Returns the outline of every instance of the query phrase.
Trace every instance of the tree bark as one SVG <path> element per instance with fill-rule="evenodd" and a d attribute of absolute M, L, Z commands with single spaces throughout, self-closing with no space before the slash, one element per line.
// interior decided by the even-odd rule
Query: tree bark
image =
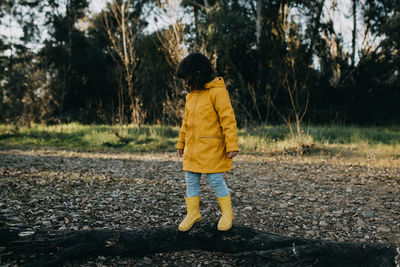
<path fill-rule="evenodd" d="M 227 253 L 242 260 L 245 265 L 253 265 L 262 264 L 272 266 L 396 266 L 397 248 L 395 244 L 340 243 L 294 237 L 286 237 L 241 226 L 235 226 L 227 232 L 217 232 L 215 225 L 209 225 L 199 223 L 187 232 L 181 232 L 177 230 L 177 226 L 132 230 L 97 230 L 66 232 L 48 231 L 43 230 L 32 232 L 20 229 L 0 228 L 0 259 L 6 262 L 27 255 L 31 257 L 33 253 L 40 255 L 26 261 L 23 266 L 52 266 L 59 265 L 66 261 L 78 259 L 96 255 L 113 256 L 125 256 L 134 257 L 163 252 L 178 251 L 194 249 Z"/>

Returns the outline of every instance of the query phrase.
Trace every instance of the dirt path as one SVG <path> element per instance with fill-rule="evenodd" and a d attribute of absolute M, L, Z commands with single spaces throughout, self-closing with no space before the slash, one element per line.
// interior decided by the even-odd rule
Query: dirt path
<path fill-rule="evenodd" d="M 34 151 L 12 150 L 0 150 L 0 227 L 9 226 L 54 229 L 132 228 L 155 227 L 179 223 L 185 213 L 184 201 L 185 187 L 180 159 L 174 154 L 112 154 L 47 150 Z M 224 175 L 231 190 L 234 211 L 236 215 L 235 223 L 266 231 L 288 236 L 297 236 L 336 241 L 385 242 L 400 243 L 400 170 L 398 166 L 378 167 L 372 163 L 362 165 L 342 159 L 334 160 L 288 157 L 242 156 L 236 158 L 234 170 Z M 190 251 L 183 253 L 168 253 L 153 255 L 140 259 L 110 259 L 102 257 L 89 259 L 87 263 L 111 264 L 116 262 L 143 265 L 150 263 L 198 266 L 196 264 L 231 265 L 235 263 L 228 255 Z M 204 223 L 215 223 L 220 215 L 217 202 L 212 191 L 202 178 L 201 210 L 204 216 Z"/>

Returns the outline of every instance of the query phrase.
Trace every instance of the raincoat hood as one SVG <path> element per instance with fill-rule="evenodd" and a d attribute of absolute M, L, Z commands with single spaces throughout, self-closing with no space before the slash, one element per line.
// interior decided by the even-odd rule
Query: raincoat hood
<path fill-rule="evenodd" d="M 225 82 L 224 81 L 222 77 L 218 77 L 214 79 L 213 80 L 206 84 L 205 84 L 204 88 L 206 89 L 210 89 L 218 87 L 222 88 L 226 88 Z"/>

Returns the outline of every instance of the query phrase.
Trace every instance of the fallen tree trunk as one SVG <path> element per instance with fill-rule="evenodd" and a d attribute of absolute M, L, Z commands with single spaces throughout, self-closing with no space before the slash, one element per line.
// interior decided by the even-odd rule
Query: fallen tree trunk
<path fill-rule="evenodd" d="M 31 255 L 35 253 L 36 257 L 26 261 L 25 266 L 52 266 L 59 265 L 66 261 L 95 255 L 112 256 L 118 255 L 134 257 L 162 252 L 179 251 L 191 249 L 229 253 L 233 256 L 242 258 L 243 262 L 250 265 L 264 264 L 270 266 L 389 266 L 396 267 L 397 246 L 393 244 L 343 243 L 337 243 L 320 240 L 315 240 L 299 238 L 291 238 L 264 232 L 241 226 L 235 226 L 227 232 L 218 232 L 213 225 L 199 224 L 188 232 L 184 233 L 177 230 L 177 226 L 134 230 L 97 230 L 66 232 L 48 231 L 41 230 L 36 232 L 9 228 L 0 228 L 0 253 L 3 263 L 24 255 Z"/>

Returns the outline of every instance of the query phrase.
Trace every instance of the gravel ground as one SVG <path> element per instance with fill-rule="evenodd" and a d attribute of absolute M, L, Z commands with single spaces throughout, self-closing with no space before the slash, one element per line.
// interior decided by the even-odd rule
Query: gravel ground
<path fill-rule="evenodd" d="M 184 198 L 185 188 L 181 161 L 174 153 L 154 154 L 148 153 L 144 154 L 81 152 L 53 150 L 0 150 L 0 227 L 22 227 L 36 229 L 69 230 L 110 228 L 119 229 L 151 228 L 180 223 L 185 214 Z M 233 209 L 236 215 L 235 224 L 287 236 L 350 242 L 383 242 L 400 243 L 400 168 L 394 165 L 376 166 L 373 159 L 360 163 L 348 159 L 334 158 L 279 156 L 258 156 L 240 155 L 235 159 L 234 170 L 224 175 L 231 191 Z M 68 262 L 67 266 L 211 266 L 230 266 L 239 265 L 240 261 L 226 254 L 189 250 L 184 252 L 161 253 L 140 258 L 125 258 L 93 257 L 80 261 Z M 217 201 L 206 180 L 202 179 L 201 211 L 203 215 L 203 223 L 216 223 L 220 215 Z M 11 265 L 20 263 L 14 260 Z"/>

